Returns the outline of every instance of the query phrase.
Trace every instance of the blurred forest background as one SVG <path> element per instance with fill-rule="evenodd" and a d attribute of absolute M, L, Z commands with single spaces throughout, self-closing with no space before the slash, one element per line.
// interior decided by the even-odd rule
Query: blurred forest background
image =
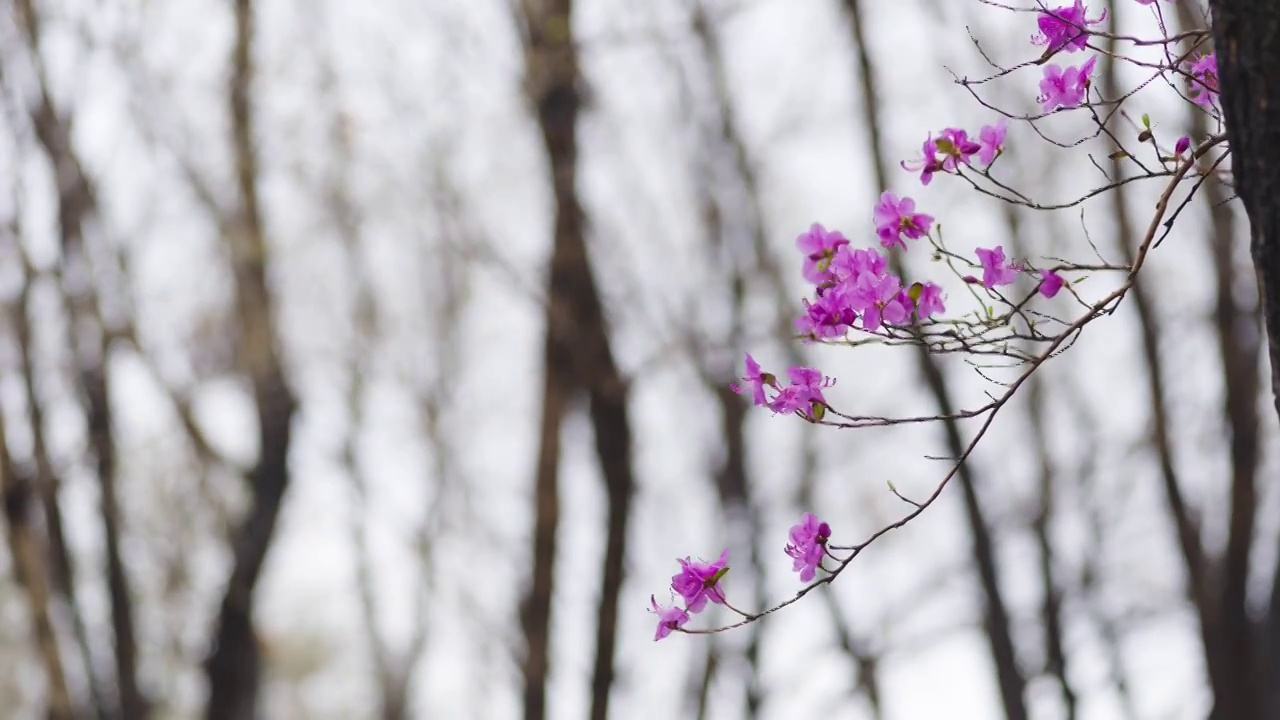
<path fill-rule="evenodd" d="M 1276 436 L 1244 217 L 1221 182 L 1207 182 L 1117 314 L 1094 323 L 1062 359 L 1050 362 L 1001 418 L 938 507 L 877 543 L 836 583 L 766 621 L 723 635 L 653 640 L 650 593 L 664 600 L 675 557 L 732 554 L 727 589 L 739 607 L 762 608 L 799 589 L 781 546 L 802 510 L 817 511 L 843 544 L 859 541 L 903 512 L 886 481 L 910 497 L 929 493 L 971 428 L 959 422 L 840 432 L 770 415 L 727 390 L 748 350 L 774 369 L 805 361 L 840 379 L 832 403 L 867 414 L 934 413 L 982 402 L 988 384 L 959 358 L 920 356 L 913 348 L 812 348 L 789 338 L 805 290 L 793 238 L 817 220 L 863 243 L 880 190 L 912 195 L 944 224 L 953 250 L 1002 244 L 1016 256 L 1126 259 L 1160 188 L 1139 183 L 1057 213 L 1005 206 L 943 176 L 926 189 L 900 167 L 929 131 L 996 120 L 951 78 L 987 71 L 965 28 L 1005 65 L 1036 58 L 1034 17 L 967 0 L 388 0 L 2 0 L 0 14 L 0 477 L 6 517 L 0 579 L 0 716 L 18 718 L 423 718 L 1204 718 L 1244 718 L 1263 684 L 1254 651 L 1280 568 Z M 1039 197 L 1069 201 L 1105 181 L 1082 151 L 1057 150 L 1014 122 L 999 171 L 1009 183 Z M 1215 131 L 1214 121 L 1157 82 L 1134 99 L 1164 140 Z M 1017 114 L 1035 110 L 1035 68 L 984 89 L 990 102 Z M 1119 0 L 1108 7 L 1115 32 L 1156 34 L 1150 7 Z M 1204 9 L 1189 0 L 1163 5 L 1173 31 L 1204 26 Z M 1145 76 L 1102 58 L 1098 83 L 1129 88 Z M 1052 117 L 1044 126 L 1061 138 L 1082 134 L 1080 119 Z M 923 251 L 908 257 L 917 273 L 932 273 Z M 964 291 L 951 286 L 951 310 L 964 311 Z"/>

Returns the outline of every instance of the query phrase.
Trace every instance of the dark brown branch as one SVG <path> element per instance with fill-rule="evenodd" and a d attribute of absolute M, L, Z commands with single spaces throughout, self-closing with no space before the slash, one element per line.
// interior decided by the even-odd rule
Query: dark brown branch
<path fill-rule="evenodd" d="M 255 123 L 252 110 L 254 15 L 252 0 L 234 1 L 234 44 L 232 49 L 229 110 L 239 203 L 238 214 L 228 225 L 227 243 L 235 280 L 235 302 L 240 325 L 238 362 L 251 381 L 258 424 L 260 456 L 248 476 L 251 496 L 249 511 L 232 536 L 232 571 L 222 599 L 210 653 L 204 664 L 211 695 L 205 712 L 208 720 L 236 720 L 255 717 L 261 672 L 261 653 L 254 628 L 253 596 L 273 535 L 290 477 L 288 459 L 296 401 L 279 358 L 272 302 L 266 279 L 269 255 L 258 197 L 258 160 L 254 141 Z"/>

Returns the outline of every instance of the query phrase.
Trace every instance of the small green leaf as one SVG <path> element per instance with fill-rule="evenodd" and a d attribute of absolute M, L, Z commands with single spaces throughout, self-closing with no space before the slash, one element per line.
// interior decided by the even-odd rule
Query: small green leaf
<path fill-rule="evenodd" d="M 949 155 L 959 155 L 955 145 L 948 139 L 944 138 L 940 138 L 934 141 L 938 150 Z"/>
<path fill-rule="evenodd" d="M 1108 155 L 1108 159 L 1114 160 L 1131 156 L 1128 152 L 1122 149 L 1119 149 Z"/>
<path fill-rule="evenodd" d="M 1143 127 L 1149 130 L 1151 129 L 1149 114 L 1144 113 L 1141 118 Z"/>
<path fill-rule="evenodd" d="M 713 586 L 728 572 L 730 568 L 726 566 L 717 571 L 707 583 L 707 587 Z"/>
<path fill-rule="evenodd" d="M 918 304 L 923 291 L 924 287 L 920 282 L 914 282 L 908 289 L 908 294 L 911 299 Z"/>

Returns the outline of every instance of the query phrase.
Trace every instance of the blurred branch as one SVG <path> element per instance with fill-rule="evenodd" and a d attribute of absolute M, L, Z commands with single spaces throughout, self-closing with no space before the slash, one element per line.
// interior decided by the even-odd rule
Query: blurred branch
<path fill-rule="evenodd" d="M 57 178 L 57 209 L 61 248 L 63 292 L 70 311 L 70 344 L 78 359 L 81 396 L 86 407 L 89 441 L 95 457 L 105 541 L 105 555 L 114 644 L 119 710 L 126 717 L 143 719 L 150 715 L 149 703 L 139 689 L 137 677 L 137 647 L 132 592 L 121 554 L 122 518 L 118 503 L 116 453 L 110 404 L 110 378 L 107 368 L 111 351 L 110 335 L 92 279 L 96 273 L 85 240 L 86 224 L 99 215 L 96 192 L 73 145 L 69 123 L 53 105 L 41 55 L 40 19 L 31 0 L 19 0 L 15 6 L 18 23 L 25 35 L 38 80 L 38 94 L 34 105 L 29 108 L 30 122 Z"/>
<path fill-rule="evenodd" d="M 269 548 L 290 477 L 288 459 L 296 401 L 279 358 L 272 297 L 267 287 L 266 270 L 269 257 L 258 193 L 259 176 L 252 97 L 253 80 L 254 9 L 252 0 L 234 1 L 235 34 L 231 60 L 229 110 L 240 208 L 226 237 L 236 284 L 236 306 L 240 324 L 239 363 L 251 380 L 258 423 L 260 456 L 249 476 L 251 502 L 248 514 L 234 533 L 232 569 L 221 604 L 211 650 L 205 665 L 210 693 L 206 714 L 209 720 L 236 720 L 255 716 L 261 673 L 261 653 L 253 624 L 253 594 Z"/>
<path fill-rule="evenodd" d="M 993 542 L 977 493 L 976 482 L 968 463 L 962 462 L 967 454 L 954 413 L 954 406 L 942 368 L 925 347 L 916 350 L 918 365 L 941 415 L 949 456 L 962 459 L 956 466 L 961 481 L 966 515 L 973 540 L 972 549 L 985 599 L 985 627 L 1007 720 L 1027 720 L 1029 714 L 1025 702 L 1026 679 L 1019 667 L 1012 636 L 1011 622 L 1000 586 Z M 877 109 L 880 98 L 863 27 L 862 4 L 859 0 L 845 0 L 844 5 L 850 23 L 852 47 L 855 53 L 868 150 L 877 189 L 890 188 Z M 896 274 L 905 278 L 900 255 L 891 255 Z"/>
<path fill-rule="evenodd" d="M 625 548 L 634 482 L 631 467 L 632 440 L 627 408 L 628 388 L 617 367 L 609 341 L 599 291 L 594 280 L 585 242 L 584 215 L 576 189 L 577 133 L 582 83 L 573 36 L 570 0 L 522 0 L 526 95 L 535 109 L 549 165 L 556 211 L 548 287 L 544 357 L 545 379 L 539 455 L 534 493 L 535 517 L 532 583 L 522 602 L 521 619 L 528 647 L 523 668 L 525 720 L 540 720 L 544 717 L 555 540 L 558 521 L 557 478 L 561 422 L 574 391 L 585 390 L 589 399 L 589 413 L 607 496 L 607 534 L 591 686 L 591 718 L 606 719 L 613 680 L 618 598 L 624 575 Z"/>
<path fill-rule="evenodd" d="M 1165 363 L 1160 353 L 1162 342 L 1161 329 L 1145 284 L 1136 278 L 1131 293 L 1140 328 L 1141 347 L 1149 396 L 1154 449 L 1158 459 L 1165 494 L 1186 574 L 1186 593 L 1196 609 L 1210 683 L 1215 698 L 1221 702 L 1231 702 L 1223 698 L 1233 682 L 1223 674 L 1221 643 L 1216 607 L 1209 581 L 1206 560 L 1200 538 L 1200 530 L 1183 495 L 1171 448 L 1169 416 L 1164 395 Z M 1132 263 L 1136 252 L 1129 240 L 1134 234 L 1125 190 L 1118 187 L 1110 196 L 1112 213 L 1116 224 L 1116 243 L 1124 261 Z M 1116 85 L 1116 62 L 1109 54 L 1103 58 L 1101 84 L 1104 93 L 1114 93 Z M 1119 171 L 1124 158 L 1111 159 L 1113 173 Z M 1250 717 L 1228 713 L 1225 717 Z M 1111 11 L 1115 11 L 1115 2 L 1111 1 Z"/>
<path fill-rule="evenodd" d="M 44 665 L 45 679 L 48 685 L 48 720 L 72 720 L 74 716 L 72 703 L 53 625 L 49 611 L 50 597 L 41 545 L 33 522 L 31 505 L 34 499 L 33 478 L 17 476 L 8 446 L 4 413 L 0 410 L 0 492 L 3 496 L 7 533 L 8 546 L 14 565 L 15 577 L 26 592 L 37 647 Z"/>

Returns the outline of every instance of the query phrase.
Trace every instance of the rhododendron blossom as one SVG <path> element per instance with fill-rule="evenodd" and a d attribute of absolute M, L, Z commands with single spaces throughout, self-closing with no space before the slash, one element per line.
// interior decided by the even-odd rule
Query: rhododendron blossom
<path fill-rule="evenodd" d="M 1090 84 L 1090 76 L 1096 63 L 1097 56 L 1093 56 L 1080 66 L 1069 66 L 1065 70 L 1056 64 L 1050 63 L 1044 67 L 1040 88 L 1041 94 L 1036 100 L 1041 103 L 1043 111 L 1048 112 L 1058 108 L 1072 108 L 1081 104 L 1085 98 Z"/>
<path fill-rule="evenodd" d="M 656 598 L 651 594 L 651 612 L 658 615 L 658 623 L 654 638 L 655 642 L 668 636 L 672 631 L 680 628 L 688 622 L 691 616 L 687 611 L 677 606 L 665 607 L 656 602 Z"/>
<path fill-rule="evenodd" d="M 759 405 L 765 405 L 767 401 L 764 389 L 766 385 L 776 387 L 776 380 L 773 375 L 761 372 L 760 366 L 749 353 L 745 355 L 745 362 L 747 375 L 739 379 L 746 382 L 752 395 L 754 404 Z M 735 383 L 730 385 L 731 389 L 738 394 L 747 394 L 747 389 Z"/>
<path fill-rule="evenodd" d="M 945 312 L 945 306 L 943 302 L 941 287 L 930 281 L 922 284 L 918 284 L 919 290 L 915 300 L 917 316 L 921 319 L 927 319 L 934 315 Z"/>
<path fill-rule="evenodd" d="M 1003 144 L 1007 130 L 1007 123 L 1002 117 L 996 124 L 983 126 L 979 133 L 979 141 L 980 149 L 978 153 L 979 162 L 985 165 L 991 164 L 999 153 L 1003 150 Z"/>
<path fill-rule="evenodd" d="M 933 216 L 915 212 L 915 201 L 908 197 L 901 198 L 886 190 L 874 210 L 874 220 L 876 224 L 876 232 L 883 246 L 888 247 L 899 246 L 906 250 L 906 242 L 901 238 L 918 239 L 928 234 L 934 220 Z"/>
<path fill-rule="evenodd" d="M 836 231 L 829 232 L 820 224 L 814 223 L 808 231 L 797 237 L 796 246 L 805 256 L 802 273 L 806 280 L 815 283 L 823 282 L 826 277 L 827 267 L 832 257 L 839 248 L 848 245 L 849 241 Z"/>
<path fill-rule="evenodd" d="M 811 582 L 825 554 L 825 545 L 831 534 L 830 526 L 807 511 L 802 517 L 800 523 L 791 527 L 789 534 L 790 541 L 784 549 L 785 553 L 793 559 L 793 571 L 800 573 L 801 582 Z"/>
<path fill-rule="evenodd" d="M 991 249 L 979 248 L 975 251 L 983 270 L 982 284 L 988 289 L 1013 283 L 1021 270 L 1021 266 L 1013 262 L 1007 262 L 1002 245 Z"/>
<path fill-rule="evenodd" d="M 1190 65 L 1188 72 L 1193 77 L 1189 94 L 1192 100 L 1202 107 L 1212 109 L 1217 102 L 1218 94 L 1218 73 L 1216 55 L 1211 53 L 1202 56 Z"/>
<path fill-rule="evenodd" d="M 685 600 L 687 613 L 698 613 L 705 607 L 708 601 L 718 604 L 723 604 L 725 599 L 719 581 L 727 571 L 728 549 L 724 549 L 715 563 L 696 562 L 687 557 L 678 561 L 682 571 L 672 577 L 671 589 Z"/>
<path fill-rule="evenodd" d="M 1038 20 L 1039 33 L 1031 39 L 1033 43 L 1039 45 L 1047 45 L 1046 56 L 1061 50 L 1072 52 L 1085 49 L 1088 38 L 1088 27 L 1103 22 L 1106 17 L 1106 9 L 1098 18 L 1089 19 L 1082 0 L 1075 0 L 1074 5 L 1055 8 L 1046 13 L 1041 13 Z"/>
<path fill-rule="evenodd" d="M 1040 294 L 1047 298 L 1052 298 L 1061 290 L 1066 280 L 1054 270 L 1041 270 L 1039 272 L 1041 279 L 1041 283 L 1039 287 Z"/>
<path fill-rule="evenodd" d="M 835 384 L 835 380 L 810 367 L 795 366 L 788 370 L 790 385 L 784 388 L 780 386 L 775 376 L 762 370 L 754 359 L 747 353 L 746 358 L 747 375 L 740 379 L 746 382 L 745 386 L 734 383 L 729 387 L 738 394 L 751 394 L 754 404 L 767 407 L 780 415 L 798 411 L 811 418 L 818 418 L 827 404 L 821 390 Z M 766 395 L 766 387 L 774 391 L 773 398 Z"/>

